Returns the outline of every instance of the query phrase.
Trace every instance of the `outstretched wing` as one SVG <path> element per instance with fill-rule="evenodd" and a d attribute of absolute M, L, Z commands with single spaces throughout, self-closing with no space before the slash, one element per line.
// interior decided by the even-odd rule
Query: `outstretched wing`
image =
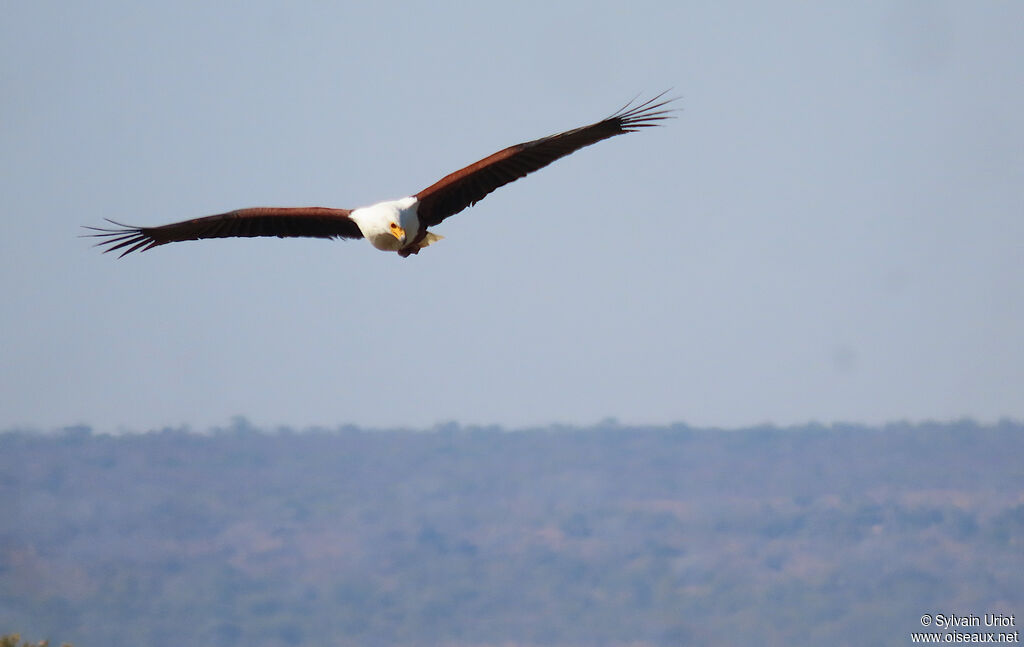
<path fill-rule="evenodd" d="M 118 228 L 84 227 L 95 232 L 85 236 L 103 239 L 96 245 L 104 247 L 104 253 L 124 249 L 120 257 L 135 251 L 143 251 L 167 243 L 212 238 L 239 237 L 288 237 L 361 238 L 362 234 L 355 222 L 348 217 L 352 210 L 318 207 L 254 207 L 180 222 L 157 227 L 136 227 L 108 220 Z"/>
<path fill-rule="evenodd" d="M 651 99 L 634 106 L 632 101 L 610 117 L 590 125 L 543 138 L 509 147 L 445 177 L 416 195 L 419 201 L 418 216 L 427 226 L 434 225 L 474 204 L 499 187 L 514 181 L 582 148 L 611 137 L 658 125 L 660 121 L 670 118 L 673 109 L 665 107 L 675 99 L 662 99 L 664 92 Z"/>

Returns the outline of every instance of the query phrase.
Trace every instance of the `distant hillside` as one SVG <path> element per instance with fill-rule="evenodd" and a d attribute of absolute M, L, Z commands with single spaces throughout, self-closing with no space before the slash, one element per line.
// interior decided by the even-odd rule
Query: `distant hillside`
<path fill-rule="evenodd" d="M 721 430 L 622 427 L 612 422 L 588 429 L 558 428 L 511 432 L 446 425 L 430 431 L 280 430 L 264 433 L 238 418 L 231 427 L 202 434 L 176 430 L 116 436 L 94 434 L 86 427 L 41 434 L 15 431 L 0 434 L 0 635 L 8 633 L 107 647 L 358 645 L 908 645 L 923 613 L 1013 613 L 1024 623 L 1024 426 L 1012 422 L 983 427 L 967 422 L 865 428 L 850 426 Z"/>

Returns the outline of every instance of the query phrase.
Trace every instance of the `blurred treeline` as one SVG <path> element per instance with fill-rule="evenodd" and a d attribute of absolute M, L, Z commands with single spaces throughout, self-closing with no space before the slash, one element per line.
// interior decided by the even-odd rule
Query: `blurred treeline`
<path fill-rule="evenodd" d="M 81 427 L 50 432 L 16 430 L 0 434 L 0 630 L 94 646 L 477 645 L 892 644 L 905 641 L 925 612 L 987 613 L 1024 611 L 1024 426 L 1014 422 L 898 424 L 877 428 L 843 425 L 727 430 L 668 427 L 625 427 L 611 420 L 589 428 L 558 427 L 512 431 L 445 424 L 428 431 L 339 429 L 261 430 L 238 417 L 229 427 L 199 433 L 177 429 L 106 436 Z"/>

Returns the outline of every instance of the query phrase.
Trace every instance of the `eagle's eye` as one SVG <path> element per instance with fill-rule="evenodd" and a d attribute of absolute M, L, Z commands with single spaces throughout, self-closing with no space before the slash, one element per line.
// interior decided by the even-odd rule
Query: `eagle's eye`
<path fill-rule="evenodd" d="M 395 223 L 391 223 L 390 226 L 392 230 L 397 229 L 398 225 Z"/>

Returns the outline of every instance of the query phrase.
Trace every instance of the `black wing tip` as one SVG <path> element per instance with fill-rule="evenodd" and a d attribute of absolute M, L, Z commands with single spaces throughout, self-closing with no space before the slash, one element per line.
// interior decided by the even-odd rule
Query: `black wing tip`
<path fill-rule="evenodd" d="M 676 118 L 675 112 L 679 112 L 682 108 L 672 107 L 673 103 L 681 99 L 681 96 L 665 96 L 672 91 L 672 87 L 650 98 L 638 102 L 641 96 L 637 95 L 607 119 L 616 122 L 622 132 L 634 132 L 638 129 L 663 125 L 662 121 Z"/>
<path fill-rule="evenodd" d="M 96 233 L 83 233 L 79 237 L 102 238 L 93 246 L 101 248 L 103 253 L 107 253 L 129 247 L 119 255 L 119 259 L 134 251 L 145 251 L 160 244 L 145 232 L 143 228 L 118 222 L 108 218 L 104 219 L 117 228 L 83 225 L 82 228 Z"/>

